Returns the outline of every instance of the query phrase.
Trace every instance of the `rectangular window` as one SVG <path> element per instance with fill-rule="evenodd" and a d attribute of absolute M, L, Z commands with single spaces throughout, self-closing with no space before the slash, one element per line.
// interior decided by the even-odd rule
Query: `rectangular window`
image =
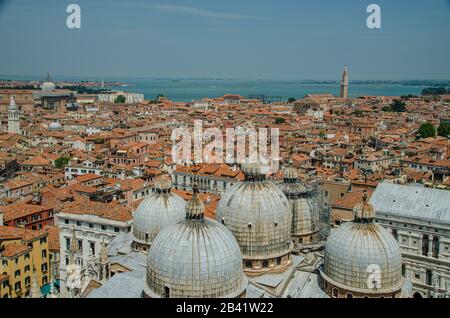
<path fill-rule="evenodd" d="M 83 249 L 83 241 L 82 240 L 78 240 L 78 248 L 81 253 Z"/>
<path fill-rule="evenodd" d="M 67 219 L 64 220 L 65 224 L 69 224 L 69 220 Z"/>
<path fill-rule="evenodd" d="M 66 250 L 70 250 L 70 238 L 65 238 L 66 242 Z"/>
<path fill-rule="evenodd" d="M 21 284 L 22 283 L 18 282 L 14 284 L 16 285 L 14 286 L 16 291 L 20 290 L 21 288 Z"/>
<path fill-rule="evenodd" d="M 15 273 L 15 277 L 21 276 L 20 275 L 20 270 L 16 270 Z"/>
<path fill-rule="evenodd" d="M 92 223 L 89 223 L 89 228 L 93 228 L 94 227 Z"/>
<path fill-rule="evenodd" d="M 119 232 L 119 228 L 117 227 L 115 227 L 114 230 L 114 232 L 118 233 Z"/>
<path fill-rule="evenodd" d="M 30 285 L 31 280 L 29 276 L 25 278 L 25 284 L 26 286 Z"/>
<path fill-rule="evenodd" d="M 102 230 L 106 230 L 106 226 L 104 225 L 102 225 L 101 228 Z"/>
<path fill-rule="evenodd" d="M 26 265 L 24 268 L 25 273 L 26 272 L 29 272 L 30 270 L 30 265 Z"/>
<path fill-rule="evenodd" d="M 47 263 L 45 263 L 41 265 L 41 270 L 42 272 L 46 272 L 47 270 Z"/>
<path fill-rule="evenodd" d="M 46 258 L 47 256 L 47 252 L 48 251 L 44 250 L 42 252 L 42 258 Z"/>

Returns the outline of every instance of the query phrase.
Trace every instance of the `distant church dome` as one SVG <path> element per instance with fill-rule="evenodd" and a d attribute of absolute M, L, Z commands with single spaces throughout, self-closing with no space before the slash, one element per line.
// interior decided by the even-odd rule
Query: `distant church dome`
<path fill-rule="evenodd" d="M 50 80 L 50 76 L 51 75 L 47 74 L 47 78 L 46 82 L 44 82 L 41 86 L 42 93 L 43 92 L 50 92 L 56 89 L 56 85 Z"/>
<path fill-rule="evenodd" d="M 171 192 L 171 182 L 169 177 L 161 177 L 156 180 L 153 193 L 141 202 L 134 214 L 133 219 L 133 235 L 134 237 L 133 248 L 137 250 L 147 251 L 149 247 L 160 230 L 169 225 L 175 223 L 184 219 L 185 214 L 184 212 L 186 204 L 185 200 L 178 195 Z"/>
<path fill-rule="evenodd" d="M 273 270 L 287 267 L 291 262 L 290 253 L 292 249 L 291 234 L 292 215 L 290 203 L 279 187 L 266 179 L 266 172 L 269 170 L 267 164 L 259 160 L 255 163 L 247 162 L 242 164 L 241 168 L 245 175 L 245 181 L 236 184 L 225 192 L 218 204 L 216 215 L 217 220 L 223 223 L 235 236 L 240 246 L 244 261 L 244 268 L 246 272 L 258 274 Z"/>
<path fill-rule="evenodd" d="M 58 122 L 53 122 L 49 124 L 48 129 L 54 131 L 61 130 L 63 129 L 62 125 Z"/>
<path fill-rule="evenodd" d="M 195 187 L 193 196 L 187 205 L 185 220 L 164 228 L 156 237 L 149 251 L 147 265 L 147 285 L 144 291 L 145 297 L 158 298 L 162 297 L 181 298 L 216 298 L 225 297 L 235 298 L 244 296 L 248 281 L 242 270 L 242 259 L 239 247 L 236 240 L 228 229 L 217 221 L 204 218 L 204 205 L 198 196 L 198 189 Z"/>
<path fill-rule="evenodd" d="M 402 262 L 400 248 L 392 234 L 381 226 L 373 222 L 375 214 L 373 208 L 367 201 L 367 195 L 365 194 L 362 202 L 354 208 L 355 220 L 343 224 L 330 235 L 326 244 L 324 256 L 324 266 L 321 275 L 324 281 L 324 288 L 327 293 L 334 297 L 400 297 L 404 281 L 401 274 Z"/>
<path fill-rule="evenodd" d="M 290 201 L 292 209 L 292 235 L 295 242 L 299 244 L 316 242 L 319 238 L 320 222 L 319 215 L 320 217 L 319 205 L 317 201 L 317 197 L 313 187 L 308 187 L 299 180 L 297 170 L 292 167 L 287 167 L 283 174 L 283 182 L 281 186 L 283 192 Z"/>

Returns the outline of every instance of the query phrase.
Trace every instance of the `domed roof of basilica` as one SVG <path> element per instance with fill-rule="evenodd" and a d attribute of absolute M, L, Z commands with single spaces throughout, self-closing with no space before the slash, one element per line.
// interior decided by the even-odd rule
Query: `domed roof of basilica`
<path fill-rule="evenodd" d="M 275 257 L 288 253 L 291 248 L 291 236 L 290 238 L 292 220 L 291 207 L 288 200 L 279 187 L 265 178 L 266 167 L 260 162 L 243 164 L 241 168 L 245 175 L 245 181 L 237 183 L 228 189 L 222 196 L 218 204 L 216 212 L 216 219 L 224 224 L 233 234 L 236 238 L 243 254 L 244 258 Z"/>
<path fill-rule="evenodd" d="M 168 225 L 172 224 L 184 219 L 185 214 L 184 212 L 186 204 L 186 201 L 178 195 L 171 192 L 171 183 L 169 177 L 160 177 L 155 181 L 155 185 L 152 193 L 147 198 L 142 201 L 134 213 L 133 220 L 133 235 L 135 240 L 142 243 L 150 244 L 159 232 L 162 229 Z"/>
<path fill-rule="evenodd" d="M 283 182 L 281 186 L 283 193 L 287 196 L 291 203 L 293 216 L 292 233 L 294 235 L 304 235 L 319 231 L 319 206 L 314 188 L 310 186 L 306 186 L 298 177 L 298 174 L 296 169 L 292 167 L 287 167 L 283 174 Z"/>
<path fill-rule="evenodd" d="M 204 218 L 204 204 L 197 195 L 198 191 L 195 187 L 193 196 L 186 206 L 186 215 L 185 220 L 164 228 L 156 237 L 149 251 L 147 265 L 147 286 L 144 291 L 149 297 L 156 298 L 162 297 L 181 298 L 201 298 L 238 297 L 245 292 L 248 281 L 242 270 L 242 258 L 238 244 L 232 234 L 225 226 L 214 220 Z"/>
<path fill-rule="evenodd" d="M 354 208 L 355 221 L 345 223 L 329 235 L 325 248 L 323 273 L 331 282 L 343 285 L 348 288 L 364 292 L 368 294 L 372 293 L 391 292 L 402 288 L 403 280 L 401 272 L 402 262 L 400 249 L 397 242 L 390 232 L 379 225 L 373 222 L 374 210 L 367 201 L 365 196 L 362 202 Z M 366 215 L 365 211 L 371 211 Z"/>

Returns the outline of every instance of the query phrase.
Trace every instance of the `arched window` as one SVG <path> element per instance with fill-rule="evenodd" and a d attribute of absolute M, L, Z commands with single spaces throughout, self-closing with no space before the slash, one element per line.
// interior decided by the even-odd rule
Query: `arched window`
<path fill-rule="evenodd" d="M 438 258 L 439 252 L 439 238 L 435 236 L 433 237 L 432 248 L 432 257 L 437 258 Z"/>
<path fill-rule="evenodd" d="M 264 260 L 262 263 L 262 267 L 264 268 L 268 268 L 269 264 L 267 260 Z"/>
<path fill-rule="evenodd" d="M 337 298 L 338 296 L 338 290 L 335 288 L 333 288 L 332 294 L 333 292 L 333 297 Z"/>
<path fill-rule="evenodd" d="M 418 292 L 417 292 L 413 294 L 413 298 L 423 298 L 421 294 Z"/>
<path fill-rule="evenodd" d="M 353 298 L 353 295 L 351 293 L 347 293 L 346 298 Z"/>
<path fill-rule="evenodd" d="M 430 286 L 432 285 L 432 274 L 431 270 L 427 270 L 426 273 L 426 284 Z"/>
<path fill-rule="evenodd" d="M 397 230 L 396 229 L 392 229 L 392 234 L 396 241 L 397 240 L 398 242 L 398 237 Z"/>
<path fill-rule="evenodd" d="M 245 261 L 245 268 L 252 268 L 252 262 L 250 261 Z"/>
<path fill-rule="evenodd" d="M 165 286 L 164 289 L 164 298 L 170 298 L 170 291 L 169 287 Z"/>
<path fill-rule="evenodd" d="M 429 249 L 429 239 L 428 235 L 423 235 L 422 244 L 422 254 L 426 256 L 428 255 Z"/>

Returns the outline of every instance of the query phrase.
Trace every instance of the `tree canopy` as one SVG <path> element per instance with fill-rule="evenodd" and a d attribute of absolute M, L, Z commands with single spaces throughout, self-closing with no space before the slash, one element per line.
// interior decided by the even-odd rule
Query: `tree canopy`
<path fill-rule="evenodd" d="M 382 109 L 383 111 L 392 112 L 405 112 L 406 110 L 406 104 L 403 102 L 399 100 L 394 100 L 394 102 L 388 106 L 383 107 Z"/>
<path fill-rule="evenodd" d="M 64 168 L 69 162 L 70 161 L 70 157 L 68 156 L 63 156 L 55 160 L 55 167 L 61 169 L 59 168 Z"/>
<path fill-rule="evenodd" d="M 438 135 L 444 137 L 449 137 L 450 135 L 450 123 L 447 123 L 443 122 L 438 126 L 437 133 Z"/>
<path fill-rule="evenodd" d="M 121 95 L 117 96 L 115 99 L 115 103 L 125 103 L 126 101 L 126 100 L 125 96 Z"/>
<path fill-rule="evenodd" d="M 421 125 L 418 131 L 418 135 L 422 138 L 434 137 L 436 134 L 436 130 L 434 126 L 430 123 L 428 122 Z"/>

